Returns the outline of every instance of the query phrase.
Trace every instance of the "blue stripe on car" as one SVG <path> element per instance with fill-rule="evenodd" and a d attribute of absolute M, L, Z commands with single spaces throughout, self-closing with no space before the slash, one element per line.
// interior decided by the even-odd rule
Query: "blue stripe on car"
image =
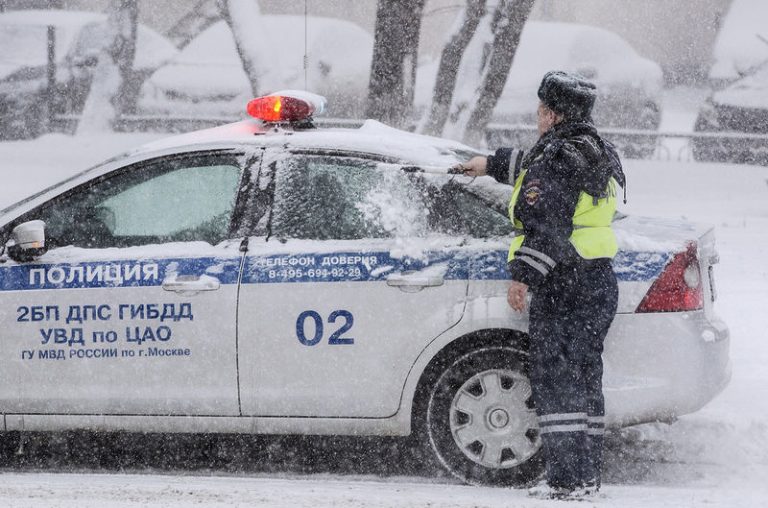
<path fill-rule="evenodd" d="M 248 256 L 242 283 L 250 284 L 283 283 L 384 281 L 391 274 L 407 271 L 419 271 L 430 267 L 441 270 L 445 280 L 508 280 L 505 251 L 460 251 L 429 252 L 420 258 L 394 257 L 388 252 L 341 252 Z M 48 264 L 10 265 L 0 268 L 0 291 L 124 287 L 146 287 L 159 286 L 170 274 L 189 275 L 209 274 L 216 277 L 224 284 L 236 284 L 240 262 L 239 258 L 207 258 L 150 259 L 68 264 Z M 672 256 L 667 253 L 639 252 L 619 252 L 613 263 L 618 280 L 625 282 L 647 281 L 656 279 Z"/>

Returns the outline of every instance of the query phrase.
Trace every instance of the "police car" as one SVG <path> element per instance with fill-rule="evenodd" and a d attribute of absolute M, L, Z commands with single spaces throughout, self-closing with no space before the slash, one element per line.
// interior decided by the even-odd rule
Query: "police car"
<path fill-rule="evenodd" d="M 527 315 L 512 311 L 506 303 L 506 253 L 513 231 L 505 214 L 510 188 L 489 179 L 450 174 L 446 169 L 478 153 L 455 142 L 402 132 L 370 120 L 357 129 L 315 129 L 310 119 L 323 103 L 313 94 L 293 92 L 253 99 L 247 109 L 256 118 L 157 142 L 92 168 L 0 212 L 0 228 L 5 246 L 0 271 L 0 410 L 5 431 L 114 430 L 128 431 L 416 436 L 452 474 L 470 483 L 522 484 L 541 472 L 541 444 L 526 372 Z M 717 261 L 712 228 L 682 222 L 617 216 L 615 226 L 621 249 L 614 262 L 620 288 L 619 311 L 605 344 L 605 385 L 608 427 L 672 419 L 702 407 L 724 387 L 730 376 L 728 328 L 714 314 L 713 266 Z"/>

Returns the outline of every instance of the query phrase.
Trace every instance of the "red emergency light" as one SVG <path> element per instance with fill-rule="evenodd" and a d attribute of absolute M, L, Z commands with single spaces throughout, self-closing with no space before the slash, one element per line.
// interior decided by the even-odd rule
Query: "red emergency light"
<path fill-rule="evenodd" d="M 270 95 L 252 99 L 247 105 L 247 111 L 250 116 L 268 123 L 297 122 L 310 118 L 315 111 L 315 105 L 308 101 L 295 97 L 283 95 Z"/>

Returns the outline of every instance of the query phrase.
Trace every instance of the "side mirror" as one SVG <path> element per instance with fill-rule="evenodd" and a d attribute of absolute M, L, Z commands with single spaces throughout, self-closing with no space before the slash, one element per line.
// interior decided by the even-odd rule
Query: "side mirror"
<path fill-rule="evenodd" d="M 10 258 L 18 262 L 29 262 L 40 256 L 46 252 L 45 241 L 45 222 L 41 220 L 33 220 L 21 224 L 15 227 L 12 231 L 10 240 L 6 246 Z"/>

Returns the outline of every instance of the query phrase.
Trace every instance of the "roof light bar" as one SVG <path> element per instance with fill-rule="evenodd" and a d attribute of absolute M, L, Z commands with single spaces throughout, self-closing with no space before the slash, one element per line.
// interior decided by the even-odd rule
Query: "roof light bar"
<path fill-rule="evenodd" d="M 253 99 L 249 102 L 246 109 L 250 116 L 268 123 L 283 123 L 298 122 L 310 119 L 313 114 L 322 112 L 325 104 L 325 99 L 319 95 L 298 91 L 283 91 Z"/>

